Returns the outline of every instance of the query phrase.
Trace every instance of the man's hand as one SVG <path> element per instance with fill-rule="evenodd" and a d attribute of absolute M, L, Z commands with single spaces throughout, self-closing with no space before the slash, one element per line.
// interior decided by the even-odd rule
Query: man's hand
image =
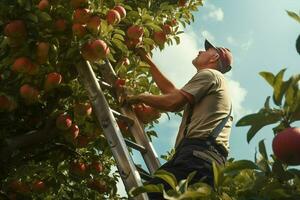
<path fill-rule="evenodd" d="M 127 102 L 125 103 L 132 104 L 137 104 L 141 102 L 141 97 L 140 99 L 141 95 L 127 95 L 125 101 Z"/>
<path fill-rule="evenodd" d="M 149 62 L 152 62 L 150 54 L 146 52 L 143 48 L 139 48 L 137 49 L 136 50 L 136 51 L 140 57 L 143 61 L 149 64 Z"/>

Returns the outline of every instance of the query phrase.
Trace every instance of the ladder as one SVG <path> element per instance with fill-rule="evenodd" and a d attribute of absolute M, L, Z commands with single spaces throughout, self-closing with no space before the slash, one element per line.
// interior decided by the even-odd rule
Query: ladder
<path fill-rule="evenodd" d="M 108 59 L 106 59 L 104 65 L 96 64 L 96 67 L 100 70 L 103 80 L 98 80 L 90 63 L 82 59 L 81 61 L 76 64 L 76 68 L 82 81 L 88 93 L 89 98 L 93 107 L 94 112 L 108 142 L 117 165 L 118 170 L 127 192 L 134 187 L 143 186 L 143 180 L 150 179 L 152 174 L 161 166 L 157 155 L 149 139 L 145 133 L 143 126 L 132 110 L 130 105 L 123 104 L 120 109 L 120 112 L 111 109 L 105 97 L 102 89 L 110 89 L 113 93 L 115 98 L 117 98 L 121 95 L 118 91 L 114 90 L 114 85 L 118 77 Z M 144 160 L 149 172 L 134 164 L 133 160 L 128 150 L 128 147 L 138 150 L 141 154 Z M 124 138 L 120 130 L 116 121 L 116 118 L 122 120 L 128 124 L 129 124 L 129 130 L 134 138 L 135 142 Z M 137 200 L 147 200 L 148 196 L 144 192 L 133 199 Z"/>

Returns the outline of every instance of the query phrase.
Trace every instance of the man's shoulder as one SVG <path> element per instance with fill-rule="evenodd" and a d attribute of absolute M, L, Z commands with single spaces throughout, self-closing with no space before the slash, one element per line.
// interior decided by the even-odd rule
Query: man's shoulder
<path fill-rule="evenodd" d="M 223 79 L 224 75 L 222 73 L 217 70 L 213 69 L 205 68 L 207 69 L 202 69 L 197 72 L 195 76 L 202 77 L 204 77 L 212 79 L 217 79 L 218 77 L 222 77 Z"/>

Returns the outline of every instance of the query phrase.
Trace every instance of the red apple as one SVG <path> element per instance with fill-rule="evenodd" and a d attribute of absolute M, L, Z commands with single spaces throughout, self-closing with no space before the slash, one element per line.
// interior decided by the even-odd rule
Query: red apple
<path fill-rule="evenodd" d="M 79 127 L 75 124 L 72 124 L 70 128 L 64 133 L 64 137 L 66 140 L 67 141 L 71 143 L 75 143 L 76 139 L 78 136 L 80 131 Z"/>
<path fill-rule="evenodd" d="M 8 40 L 9 46 L 13 47 L 13 48 L 21 46 L 24 43 L 27 36 L 27 33 L 25 25 L 23 21 L 21 20 L 14 20 L 7 24 L 4 29 L 4 35 L 8 37 Z"/>
<path fill-rule="evenodd" d="M 36 59 L 39 64 L 45 64 L 47 62 L 48 58 L 49 50 L 49 46 L 50 46 L 48 42 L 38 42 L 37 44 L 36 55 Z"/>
<path fill-rule="evenodd" d="M 9 185 L 9 189 L 15 192 L 25 194 L 25 193 L 29 193 L 30 192 L 29 188 L 26 184 L 19 180 L 14 180 L 10 182 Z"/>
<path fill-rule="evenodd" d="M 167 39 L 166 34 L 162 31 L 158 31 L 160 32 L 154 32 L 153 38 L 155 42 L 159 45 L 163 45 L 166 41 Z"/>
<path fill-rule="evenodd" d="M 35 180 L 32 185 L 32 190 L 36 192 L 42 192 L 46 190 L 46 186 L 44 182 L 41 180 Z"/>
<path fill-rule="evenodd" d="M 39 66 L 37 64 L 33 63 L 30 64 L 32 65 L 30 65 L 27 73 L 30 75 L 36 75 L 37 74 L 39 70 Z"/>
<path fill-rule="evenodd" d="M 300 128 L 287 128 L 277 134 L 274 138 L 272 144 L 273 151 L 276 157 L 283 162 L 288 164 L 291 165 L 300 165 Z"/>
<path fill-rule="evenodd" d="M 75 24 L 73 24 L 72 28 L 73 34 L 79 38 L 81 38 L 86 35 L 86 27 L 84 25 L 77 23 Z"/>
<path fill-rule="evenodd" d="M 92 32 L 95 33 L 97 33 L 99 31 L 101 22 L 101 18 L 100 17 L 95 15 L 95 16 L 90 17 L 90 18 L 87 23 L 87 29 Z"/>
<path fill-rule="evenodd" d="M 172 29 L 170 25 L 168 24 L 164 24 L 162 28 L 164 33 L 166 34 L 170 34 L 172 31 Z"/>
<path fill-rule="evenodd" d="M 61 83 L 62 79 L 62 75 L 60 73 L 56 72 L 52 72 L 48 74 L 47 75 L 44 86 L 45 90 L 49 90 L 54 88 L 58 86 Z"/>
<path fill-rule="evenodd" d="M 75 10 L 73 14 L 73 21 L 74 23 L 85 24 L 87 23 L 90 17 L 90 11 L 87 9 L 83 8 L 79 8 Z"/>
<path fill-rule="evenodd" d="M 94 171 L 94 172 L 99 173 L 103 171 L 103 166 L 101 162 L 99 161 L 93 161 L 89 166 L 89 170 Z"/>
<path fill-rule="evenodd" d="M 72 163 L 71 164 L 70 169 L 71 173 L 73 173 L 75 175 L 80 176 L 84 176 L 86 172 L 86 166 L 83 162 L 77 161 Z"/>
<path fill-rule="evenodd" d="M 72 121 L 71 117 L 67 114 L 63 114 L 65 113 L 61 114 L 57 117 L 56 122 L 56 127 L 61 130 L 67 130 L 71 127 L 72 123 Z"/>
<path fill-rule="evenodd" d="M 87 182 L 87 186 L 91 189 L 96 191 L 100 193 L 101 194 L 105 193 L 108 190 L 106 182 L 102 180 L 98 180 L 92 179 Z"/>
<path fill-rule="evenodd" d="M 128 38 L 133 39 L 138 39 L 142 37 L 144 32 L 143 28 L 137 25 L 134 25 L 130 26 L 127 30 L 127 34 Z"/>
<path fill-rule="evenodd" d="M 134 105 L 133 109 L 139 119 L 145 124 L 146 124 L 159 118 L 160 116 L 160 114 L 158 110 L 150 106 L 143 104 L 136 104 L 138 105 Z"/>
<path fill-rule="evenodd" d="M 56 31 L 61 32 L 65 31 L 67 27 L 67 21 L 64 19 L 59 19 L 55 21 L 54 26 L 56 30 Z"/>
<path fill-rule="evenodd" d="M 128 131 L 128 126 L 124 121 L 118 120 L 117 119 L 117 123 L 118 125 L 120 130 L 126 132 Z"/>
<path fill-rule="evenodd" d="M 27 73 L 31 67 L 32 63 L 30 59 L 26 57 L 20 57 L 18 58 L 14 61 L 14 62 L 12 66 L 12 71 L 22 73 Z"/>
<path fill-rule="evenodd" d="M 188 0 L 179 0 L 178 3 L 179 6 L 182 7 L 186 6 Z"/>
<path fill-rule="evenodd" d="M 87 147 L 87 146 L 89 142 L 89 140 L 86 136 L 80 135 L 76 138 L 77 142 L 77 145 L 76 146 L 80 148 L 84 148 Z"/>
<path fill-rule="evenodd" d="M 24 98 L 25 99 L 27 103 L 33 103 L 38 101 L 39 95 L 39 91 L 35 88 L 29 85 L 29 84 L 25 84 L 20 87 L 20 96 Z"/>
<path fill-rule="evenodd" d="M 82 56 L 85 60 L 91 61 L 89 62 L 94 62 L 98 60 L 99 60 L 95 51 L 92 47 L 91 44 L 91 42 L 89 42 L 85 43 L 81 48 L 81 52 Z"/>
<path fill-rule="evenodd" d="M 6 37 L 17 38 L 25 38 L 27 35 L 27 33 L 25 25 L 23 21 L 21 20 L 14 20 L 7 24 L 4 29 L 4 35 L 8 36 Z"/>
<path fill-rule="evenodd" d="M 97 57 L 101 58 L 99 59 L 104 59 L 110 52 L 110 50 L 106 43 L 102 40 L 94 40 L 91 44 L 92 49 L 96 52 Z"/>
<path fill-rule="evenodd" d="M 137 47 L 141 44 L 142 40 L 142 37 L 141 37 L 137 39 L 125 39 L 125 43 L 128 48 L 129 49 L 133 49 Z"/>
<path fill-rule="evenodd" d="M 128 58 L 124 58 L 122 61 L 122 64 L 126 66 L 129 66 L 130 64 L 130 60 Z"/>
<path fill-rule="evenodd" d="M 10 105 L 10 101 L 8 97 L 4 95 L 0 95 L 0 111 L 7 111 L 9 109 Z"/>
<path fill-rule="evenodd" d="M 86 117 L 91 115 L 92 111 L 92 107 L 90 103 L 86 102 L 84 103 L 76 103 L 74 107 L 74 115 L 80 117 Z"/>
<path fill-rule="evenodd" d="M 14 110 L 15 108 L 16 110 L 17 104 L 11 97 L 10 97 L 3 94 L 0 94 L 0 112 L 3 111 L 9 111 L 9 112 Z"/>
<path fill-rule="evenodd" d="M 88 0 L 70 0 L 70 4 L 73 8 L 77 8 L 84 7 L 88 4 Z"/>
<path fill-rule="evenodd" d="M 91 62 L 93 62 L 100 59 L 104 59 L 110 52 L 110 50 L 106 43 L 102 40 L 93 40 L 83 45 L 81 49 L 82 54 L 83 58 Z"/>
<path fill-rule="evenodd" d="M 42 11 L 46 10 L 49 6 L 49 1 L 47 0 L 41 0 L 38 5 L 38 9 Z"/>
<path fill-rule="evenodd" d="M 115 82 L 115 86 L 118 87 L 123 87 L 125 84 L 126 80 L 124 79 L 122 79 L 118 78 Z"/>
<path fill-rule="evenodd" d="M 117 11 L 122 19 L 126 17 L 126 12 L 125 8 L 119 5 L 117 7 L 116 5 L 113 9 Z"/>
<path fill-rule="evenodd" d="M 178 23 L 176 19 L 175 18 L 170 21 L 167 21 L 166 24 L 168 24 L 172 27 L 176 26 L 177 24 L 178 26 Z"/>
<path fill-rule="evenodd" d="M 112 9 L 110 10 L 109 10 L 107 14 L 106 19 L 108 23 L 109 24 L 114 25 L 118 24 L 121 20 L 121 16 L 120 16 L 119 12 L 113 9 Z"/>

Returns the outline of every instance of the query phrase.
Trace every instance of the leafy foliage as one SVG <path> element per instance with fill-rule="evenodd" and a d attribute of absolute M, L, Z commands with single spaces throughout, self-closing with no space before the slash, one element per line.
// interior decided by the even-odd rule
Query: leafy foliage
<path fill-rule="evenodd" d="M 165 0 L 161 1 L 135 0 L 131 1 L 75 0 L 2 0 L 0 4 L 0 139 L 1 146 L 0 151 L 0 195 L 12 198 L 25 199 L 121 199 L 117 192 L 116 183 L 119 175 L 111 169 L 115 164 L 109 147 L 90 105 L 87 93 L 77 72 L 75 66 L 83 57 L 91 62 L 98 79 L 104 81 L 106 76 L 101 73 L 101 65 L 106 57 L 111 62 L 118 77 L 124 81 L 124 85 L 112 85 L 113 89 L 126 89 L 130 93 L 135 94 L 145 92 L 159 94 L 159 90 L 150 76 L 148 66 L 136 55 L 135 48 L 140 46 L 150 53 L 154 47 L 163 50 L 166 45 L 179 44 L 180 37 L 179 23 L 185 26 L 194 20 L 192 12 L 197 10 L 202 4 L 202 0 L 190 0 L 185 6 L 179 6 L 177 0 L 169 1 Z M 139 25 L 142 29 L 144 34 L 138 44 L 130 46 L 127 30 L 131 25 Z M 112 24 L 107 13 L 118 5 L 123 7 L 126 12 L 126 16 Z M 111 90 L 105 88 L 104 92 L 112 109 L 119 110 L 120 104 Z M 153 36 L 155 32 L 162 31 L 165 24 L 171 30 L 166 34 L 164 43 L 158 43 Z M 105 48 L 105 52 L 87 50 L 88 45 L 96 40 L 95 45 Z M 150 138 L 157 135 L 151 129 L 157 120 L 145 125 Z M 127 130 L 122 130 L 125 137 L 131 137 Z M 42 187 L 42 191 L 36 191 L 34 187 Z M 101 166 L 95 167 L 95 163 L 99 162 Z"/>

